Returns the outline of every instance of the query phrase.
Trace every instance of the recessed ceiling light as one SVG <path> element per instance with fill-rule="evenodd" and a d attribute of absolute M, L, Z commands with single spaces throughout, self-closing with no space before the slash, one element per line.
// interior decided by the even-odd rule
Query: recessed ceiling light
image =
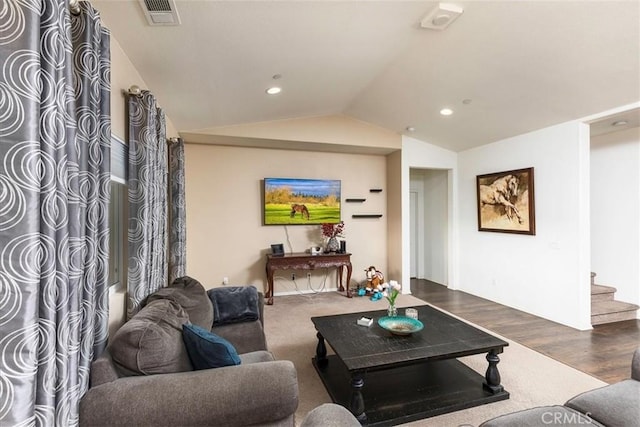
<path fill-rule="evenodd" d="M 406 129 L 406 131 L 411 132 L 415 132 L 416 128 L 415 130 L 415 127 L 411 126 L 407 126 Z"/>
<path fill-rule="evenodd" d="M 448 116 L 453 114 L 453 110 L 452 110 L 449 108 L 444 108 L 440 110 L 440 114 L 444 116 Z"/>
<path fill-rule="evenodd" d="M 468 99 L 463 99 L 462 102 L 464 105 L 468 105 L 471 104 L 472 100 L 467 98 Z"/>
<path fill-rule="evenodd" d="M 628 124 L 629 123 L 625 120 L 620 120 L 612 123 L 612 126 L 624 126 Z"/>
<path fill-rule="evenodd" d="M 273 87 L 271 87 L 266 90 L 266 93 L 270 95 L 274 95 L 278 94 L 283 90 L 279 87 L 275 86 Z"/>

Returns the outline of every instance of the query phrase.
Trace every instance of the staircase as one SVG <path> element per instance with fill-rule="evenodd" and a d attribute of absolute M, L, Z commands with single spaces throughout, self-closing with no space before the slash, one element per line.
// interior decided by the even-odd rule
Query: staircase
<path fill-rule="evenodd" d="M 591 272 L 591 322 L 592 326 L 610 323 L 636 319 L 636 312 L 640 307 L 634 304 L 614 300 L 614 294 L 617 288 L 595 284 L 595 279 L 596 273 Z"/>

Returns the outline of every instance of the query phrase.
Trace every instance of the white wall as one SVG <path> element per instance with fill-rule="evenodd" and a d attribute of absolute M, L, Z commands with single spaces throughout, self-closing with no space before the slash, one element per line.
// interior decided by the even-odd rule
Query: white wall
<path fill-rule="evenodd" d="M 459 285 L 461 290 L 579 329 L 590 329 L 589 202 L 589 141 L 588 126 L 578 122 L 569 122 L 462 152 L 458 155 L 459 239 Z M 536 236 L 477 231 L 476 175 L 528 167 L 534 167 Z"/>
<path fill-rule="evenodd" d="M 640 130 L 638 127 L 591 138 L 591 262 L 592 270 L 597 273 L 596 283 L 617 287 L 616 300 L 640 304 Z"/>
<path fill-rule="evenodd" d="M 457 233 L 456 228 L 457 178 L 456 168 L 457 164 L 457 154 L 453 152 L 407 136 L 403 136 L 402 145 L 402 193 L 401 197 L 402 211 L 402 263 L 403 277 L 410 278 L 410 205 L 411 169 L 437 169 L 446 171 L 447 175 L 447 237 L 448 244 L 446 257 L 449 261 L 446 275 L 448 280 L 443 283 L 456 290 L 456 276 L 457 266 L 456 239 Z M 403 287 L 403 292 L 410 292 L 409 286 Z"/>
<path fill-rule="evenodd" d="M 284 243 L 285 251 L 303 252 L 313 245 L 323 244 L 319 225 L 299 226 L 262 226 L 261 180 L 266 177 L 284 177 L 330 179 L 341 179 L 342 198 L 367 198 L 365 203 L 342 203 L 342 217 L 345 223 L 345 238 L 348 251 L 352 253 L 353 275 L 351 280 L 360 281 L 366 280 L 364 270 L 372 264 L 387 275 L 387 186 L 386 157 L 377 155 L 344 154 L 187 144 L 185 148 L 187 223 L 187 274 L 201 281 L 206 288 L 221 286 L 223 277 L 228 277 L 230 284 L 242 285 L 253 284 L 261 290 L 266 289 L 265 262 L 272 243 Z M 275 293 L 297 292 L 290 272 L 276 272 Z M 311 287 L 318 290 L 324 276 L 324 268 L 313 272 Z M 305 271 L 298 274 L 297 286 L 300 291 L 309 291 Z M 352 219 L 354 213 L 381 213 L 384 217 L 372 219 Z M 326 288 L 336 288 L 336 269 L 329 271 Z M 382 188 L 383 193 L 369 193 L 370 188 Z"/>

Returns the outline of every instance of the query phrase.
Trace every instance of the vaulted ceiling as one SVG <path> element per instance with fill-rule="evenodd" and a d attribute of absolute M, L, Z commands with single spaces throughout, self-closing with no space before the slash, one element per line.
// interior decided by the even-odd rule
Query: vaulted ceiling
<path fill-rule="evenodd" d="M 138 0 L 91 0 L 105 22 L 177 128 L 184 132 L 240 124 L 300 117 L 342 114 L 399 133 L 407 133 L 407 126 L 415 129 L 410 136 L 430 143 L 458 151 L 640 101 L 640 1 L 455 1 L 465 12 L 444 31 L 420 28 L 420 20 L 439 4 L 431 1 L 212 1 L 176 0 L 180 26 L 148 26 Z M 282 93 L 270 97 L 264 91 L 273 84 L 282 87 Z M 445 117 L 438 112 L 445 106 L 453 110 L 453 114 Z M 636 108 L 631 119 L 640 116 Z"/>

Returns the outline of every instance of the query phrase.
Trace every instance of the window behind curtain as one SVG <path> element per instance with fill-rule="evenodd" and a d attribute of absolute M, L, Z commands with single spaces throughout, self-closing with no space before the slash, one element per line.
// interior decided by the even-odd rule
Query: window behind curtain
<path fill-rule="evenodd" d="M 127 198 L 127 181 L 128 147 L 123 141 L 112 134 L 111 145 L 111 182 L 110 219 L 110 246 L 109 269 L 109 286 L 113 289 L 123 289 L 125 284 L 126 270 L 126 234 L 125 217 Z"/>

